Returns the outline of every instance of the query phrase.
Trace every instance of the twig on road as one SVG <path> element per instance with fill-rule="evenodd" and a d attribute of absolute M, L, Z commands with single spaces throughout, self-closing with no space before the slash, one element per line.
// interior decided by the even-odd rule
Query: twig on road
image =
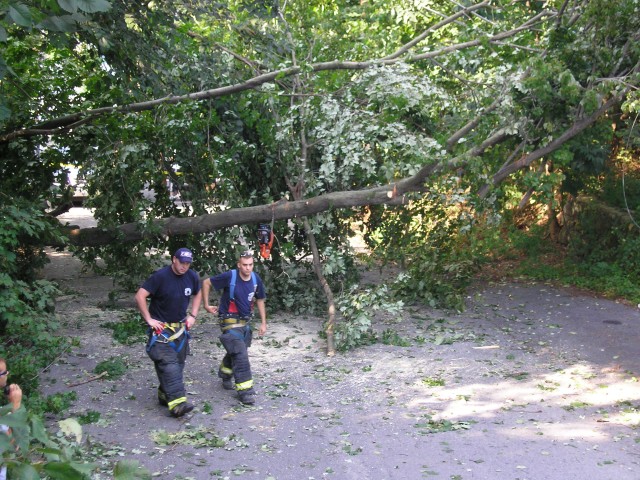
<path fill-rule="evenodd" d="M 96 380 L 108 375 L 108 371 L 105 371 L 100 374 L 83 381 L 71 384 L 67 384 L 68 387 L 73 387 L 88 383 Z"/>

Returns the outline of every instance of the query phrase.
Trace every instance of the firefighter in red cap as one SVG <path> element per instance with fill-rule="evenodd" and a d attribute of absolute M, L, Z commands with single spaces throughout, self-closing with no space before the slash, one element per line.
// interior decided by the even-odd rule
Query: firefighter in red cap
<path fill-rule="evenodd" d="M 253 251 L 243 251 L 238 259 L 237 268 L 205 279 L 202 286 L 202 294 L 204 301 L 204 307 L 209 313 L 218 314 L 220 325 L 222 332 L 219 338 L 226 351 L 218 371 L 218 375 L 222 380 L 223 387 L 229 390 L 234 389 L 233 378 L 240 402 L 246 405 L 251 405 L 255 403 L 255 393 L 248 354 L 248 348 L 251 344 L 252 334 L 250 323 L 253 317 L 254 304 L 257 308 L 261 322 L 258 332 L 261 337 L 266 333 L 267 327 L 265 301 L 266 297 L 263 281 L 253 270 L 254 264 Z M 217 290 L 222 290 L 219 307 L 209 305 L 209 293 L 212 287 Z"/>

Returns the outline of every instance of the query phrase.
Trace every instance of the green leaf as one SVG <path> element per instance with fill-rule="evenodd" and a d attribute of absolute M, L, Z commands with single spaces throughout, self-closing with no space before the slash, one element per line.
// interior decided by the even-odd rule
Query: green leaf
<path fill-rule="evenodd" d="M 0 408 L 0 416 L 2 425 L 5 425 L 11 428 L 16 428 L 24 425 L 26 421 L 26 416 L 27 416 L 25 408 L 21 408 L 14 412 L 9 415 L 12 410 L 11 405 L 6 405 Z"/>
<path fill-rule="evenodd" d="M 39 441 L 44 445 L 48 446 L 52 444 L 43 422 L 41 418 L 36 416 L 31 419 L 31 433 L 34 438 Z"/>
<path fill-rule="evenodd" d="M 151 475 L 149 471 L 143 467 L 141 467 L 138 461 L 132 460 L 124 460 L 117 462 L 114 468 L 114 480 L 124 480 L 147 479 L 151 479 Z"/>
<path fill-rule="evenodd" d="M 77 16 L 65 15 L 63 16 L 54 16 L 44 19 L 38 26 L 44 29 L 52 31 L 63 32 L 72 32 L 76 30 L 77 22 Z"/>
<path fill-rule="evenodd" d="M 59 480 L 82 480 L 86 478 L 84 473 L 75 468 L 76 465 L 69 462 L 49 462 L 42 468 L 51 478 Z"/>
<path fill-rule="evenodd" d="M 22 4 L 16 4 L 9 6 L 8 16 L 17 24 L 24 27 L 31 27 L 33 23 L 33 19 L 30 11 L 26 5 Z"/>
<path fill-rule="evenodd" d="M 89 13 L 105 12 L 111 9 L 111 3 L 106 0 L 77 0 L 77 4 L 79 10 Z"/>
<path fill-rule="evenodd" d="M 26 464 L 21 464 L 10 471 L 11 477 L 9 478 L 13 478 L 21 480 L 40 480 L 38 473 L 34 467 L 30 465 Z"/>
<path fill-rule="evenodd" d="M 11 452 L 14 448 L 10 439 L 9 436 L 3 433 L 0 433 L 0 455 L 3 455 L 5 451 L 6 452 Z"/>
<path fill-rule="evenodd" d="M 78 2 L 74 0 L 58 0 L 58 3 L 61 8 L 68 12 L 73 13 L 77 12 L 78 8 Z"/>

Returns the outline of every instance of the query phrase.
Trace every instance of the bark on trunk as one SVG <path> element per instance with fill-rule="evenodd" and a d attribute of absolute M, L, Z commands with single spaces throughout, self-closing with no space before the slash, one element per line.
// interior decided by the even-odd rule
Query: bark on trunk
<path fill-rule="evenodd" d="M 192 234 L 209 233 L 225 227 L 278 220 L 292 219 L 315 214 L 335 208 L 347 208 L 355 206 L 402 203 L 402 194 L 414 190 L 414 188 L 401 188 L 397 184 L 351 192 L 337 192 L 313 198 L 294 201 L 281 200 L 272 204 L 242 208 L 236 208 L 194 217 L 172 217 L 155 220 L 151 226 L 134 223 L 124 224 L 113 230 L 108 230 L 98 227 L 79 229 L 70 229 L 66 232 L 69 238 L 68 244 L 76 246 L 100 246 L 115 242 L 134 242 L 146 238 Z M 61 247 L 68 245 L 53 243 L 49 246 Z"/>
<path fill-rule="evenodd" d="M 335 339 L 334 335 L 335 317 L 335 302 L 333 293 L 327 281 L 322 272 L 319 253 L 316 241 L 309 222 L 306 217 L 304 220 L 304 226 L 308 241 L 312 252 L 313 260 L 313 265 L 314 271 L 322 287 L 327 300 L 328 310 L 328 320 L 326 326 L 325 332 L 327 336 L 327 355 L 332 357 L 335 353 Z"/>

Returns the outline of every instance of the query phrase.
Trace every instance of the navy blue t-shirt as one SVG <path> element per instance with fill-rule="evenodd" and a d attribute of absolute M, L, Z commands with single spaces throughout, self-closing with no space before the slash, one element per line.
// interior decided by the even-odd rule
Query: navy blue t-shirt
<path fill-rule="evenodd" d="M 241 278 L 239 271 L 236 276 L 236 284 L 234 290 L 234 301 L 238 310 L 239 318 L 248 317 L 251 315 L 254 297 L 257 299 L 265 299 L 266 295 L 263 282 L 257 273 L 253 272 L 256 278 L 257 287 L 254 294 L 254 285 L 251 278 L 246 281 Z M 219 310 L 219 315 L 223 316 L 229 313 L 230 295 L 230 286 L 232 275 L 232 271 L 228 271 L 210 278 L 212 286 L 217 290 L 223 290 L 220 301 Z"/>
<path fill-rule="evenodd" d="M 152 318 L 156 319 L 165 323 L 176 323 L 184 320 L 186 316 L 186 311 L 189 305 L 190 297 L 197 294 L 200 290 L 200 280 L 198 275 L 195 271 L 189 270 L 184 275 L 178 275 L 174 273 L 170 264 L 156 271 L 143 283 L 142 288 L 146 290 L 150 293 L 150 297 L 149 312 Z"/>

